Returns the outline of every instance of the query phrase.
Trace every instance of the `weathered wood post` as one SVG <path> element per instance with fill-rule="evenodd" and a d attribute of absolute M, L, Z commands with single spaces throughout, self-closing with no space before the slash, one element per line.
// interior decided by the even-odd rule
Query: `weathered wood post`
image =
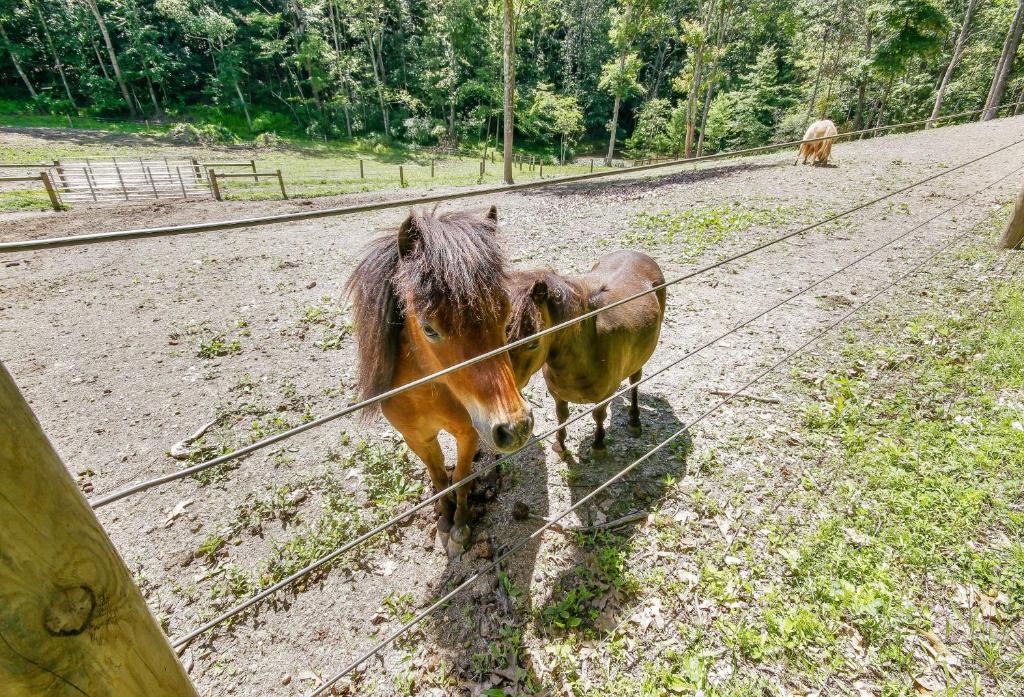
<path fill-rule="evenodd" d="M 190 158 L 192 163 L 196 181 L 202 181 L 202 170 L 198 161 L 196 158 Z"/>
<path fill-rule="evenodd" d="M 63 208 L 49 175 L 45 170 L 40 173 L 40 178 L 46 191 L 52 207 L 56 211 L 61 211 Z"/>
<path fill-rule="evenodd" d="M 208 176 L 215 201 L 222 201 L 221 192 L 215 171 L 212 168 L 208 170 Z"/>
<path fill-rule="evenodd" d="M 543 160 L 541 160 L 539 164 L 539 177 L 543 179 Z"/>
<path fill-rule="evenodd" d="M 360 178 L 364 180 L 364 166 L 363 161 L 361 158 L 359 161 L 359 166 Z"/>
<path fill-rule="evenodd" d="M 430 175 L 432 179 L 434 178 L 435 174 L 435 160 L 431 158 L 431 173 Z"/>
<path fill-rule="evenodd" d="M 1024 186 L 1018 194 L 1013 211 L 1005 229 L 999 241 L 999 247 L 1006 249 L 1014 249 L 1018 247 L 1024 239 Z"/>
<path fill-rule="evenodd" d="M 40 695 L 143 695 L 150 697 L 194 697 L 198 696 L 123 562 L 35 418 L 6 368 L 0 363 L 0 488 L 0 527 L 3 531 L 3 552 L 0 557 L 0 670 L 6 697 L 36 697 Z"/>
<path fill-rule="evenodd" d="M 63 167 L 59 160 L 53 160 L 53 167 L 62 188 L 67 188 Z"/>
<path fill-rule="evenodd" d="M 259 176 L 258 176 L 256 164 L 254 159 L 250 159 L 250 163 L 254 177 L 255 183 L 259 183 Z"/>
<path fill-rule="evenodd" d="M 400 164 L 399 168 L 400 182 L 400 188 L 406 188 L 406 182 L 404 176 L 404 168 Z"/>
<path fill-rule="evenodd" d="M 276 172 L 280 187 L 283 198 L 287 200 L 288 198 L 283 180 L 282 171 L 279 169 L 277 169 Z"/>
<path fill-rule="evenodd" d="M 594 159 L 591 159 L 590 164 L 590 173 L 593 173 L 594 169 Z"/>

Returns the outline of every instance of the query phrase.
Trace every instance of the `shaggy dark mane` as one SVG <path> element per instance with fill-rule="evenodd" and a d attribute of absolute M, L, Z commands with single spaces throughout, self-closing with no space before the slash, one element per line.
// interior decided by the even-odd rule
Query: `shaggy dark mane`
<path fill-rule="evenodd" d="M 544 269 L 513 272 L 510 277 L 509 288 L 509 297 L 512 307 L 507 326 L 508 340 L 514 341 L 534 334 L 542 329 L 542 316 L 532 294 L 535 284 L 539 281 L 543 281 L 547 288 L 547 304 L 552 316 L 553 322 L 557 324 L 583 313 L 585 304 L 576 289 L 563 277 L 553 271 Z"/>
<path fill-rule="evenodd" d="M 404 255 L 400 253 L 399 233 L 395 232 L 370 242 L 366 256 L 353 272 L 345 288 L 352 305 L 359 360 L 358 381 L 360 396 L 365 399 L 387 391 L 392 385 L 401 332 L 410 300 L 415 311 L 436 321 L 445 331 L 457 334 L 468 327 L 499 314 L 507 301 L 505 258 L 497 239 L 496 221 L 477 212 L 453 212 L 440 215 L 421 210 L 413 212 L 403 228 L 409 224 L 408 247 Z"/>

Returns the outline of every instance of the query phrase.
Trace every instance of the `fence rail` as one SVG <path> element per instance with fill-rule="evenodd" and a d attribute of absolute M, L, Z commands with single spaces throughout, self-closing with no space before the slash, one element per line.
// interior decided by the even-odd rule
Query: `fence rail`
<path fill-rule="evenodd" d="M 30 176 L 20 176 L 0 177 L 0 183 L 37 182 L 41 183 L 47 195 L 52 208 L 56 211 L 60 211 L 64 208 L 50 177 L 46 171 L 41 171 L 39 174 Z"/>

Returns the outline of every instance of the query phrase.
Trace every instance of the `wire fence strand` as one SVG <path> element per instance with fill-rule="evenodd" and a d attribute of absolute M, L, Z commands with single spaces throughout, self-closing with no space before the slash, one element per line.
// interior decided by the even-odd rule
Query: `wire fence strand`
<path fill-rule="evenodd" d="M 364 662 L 378 653 L 447 603 L 478 580 L 498 568 L 500 564 L 619 480 L 741 394 L 818 341 L 889 290 L 913 275 L 968 234 L 964 233 L 955 237 L 919 262 L 914 264 L 909 270 L 884 286 L 861 303 L 828 325 L 774 363 L 679 429 L 576 502 L 543 524 L 532 533 L 515 544 L 484 567 L 467 578 L 459 585 L 383 639 L 370 649 L 361 654 L 311 692 L 306 697 L 318 697 Z"/>
<path fill-rule="evenodd" d="M 519 191 L 648 171 L 664 168 L 763 153 L 795 146 L 803 143 L 842 139 L 975 115 L 985 110 L 979 109 L 939 117 L 876 127 L 816 138 L 794 140 L 691 158 L 678 158 L 661 162 L 599 172 L 563 176 L 514 184 L 493 186 L 466 191 L 392 200 L 381 202 L 223 221 L 118 231 L 0 243 L 0 253 L 50 249 L 99 243 L 237 229 L 337 216 L 348 215 Z M 1012 104 L 1002 108 L 1017 106 Z"/>
<path fill-rule="evenodd" d="M 1020 139 L 955 166 L 859 204 L 853 207 L 720 260 L 706 265 L 652 287 L 536 333 L 479 355 L 470 359 L 324 415 L 313 420 L 225 454 L 180 470 L 153 478 L 95 498 L 89 504 L 96 509 L 149 489 L 184 478 L 218 465 L 238 459 L 287 439 L 461 370 L 596 316 L 601 313 L 721 267 L 842 218 L 929 182 L 943 177 L 1024 142 Z"/>
<path fill-rule="evenodd" d="M 476 469 L 461 481 L 435 493 L 426 499 L 339 547 L 335 550 L 272 585 L 171 643 L 176 647 L 184 645 L 328 564 L 377 535 L 399 524 L 405 519 L 461 486 L 465 486 L 492 471 L 518 454 L 545 440 L 559 430 L 583 418 L 633 389 L 655 378 L 777 309 L 804 295 L 820 285 L 840 275 L 855 265 L 902 240 L 942 216 L 954 210 L 1023 169 L 1022 165 L 1005 174 L 886 242 L 857 257 L 843 266 L 746 319 L 739 324 L 699 345 L 647 375 L 634 385 L 629 385 L 617 391 L 607 398 L 532 438 L 526 444 L 483 467 Z"/>

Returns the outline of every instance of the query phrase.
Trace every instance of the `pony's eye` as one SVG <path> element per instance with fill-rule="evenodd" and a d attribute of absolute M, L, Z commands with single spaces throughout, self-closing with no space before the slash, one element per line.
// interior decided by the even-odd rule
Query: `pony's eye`
<path fill-rule="evenodd" d="M 436 341 L 441 338 L 439 333 L 429 324 L 424 323 L 420 325 L 422 329 L 427 338 L 432 341 Z"/>

